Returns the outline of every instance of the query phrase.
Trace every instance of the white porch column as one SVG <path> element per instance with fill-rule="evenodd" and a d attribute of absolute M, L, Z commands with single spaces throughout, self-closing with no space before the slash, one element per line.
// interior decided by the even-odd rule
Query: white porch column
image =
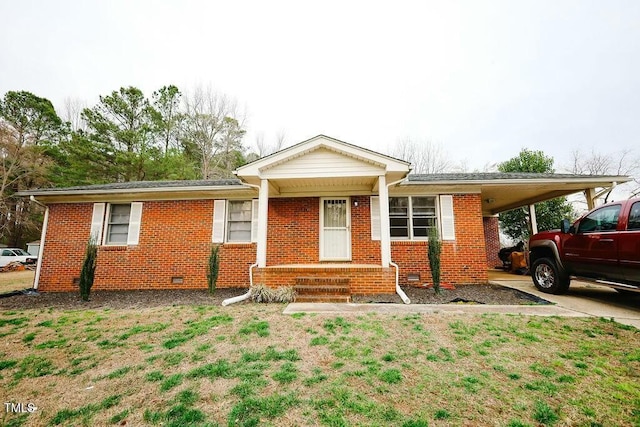
<path fill-rule="evenodd" d="M 381 252 L 381 264 L 383 268 L 388 268 L 391 261 L 390 233 L 389 212 L 389 204 L 388 189 L 386 183 L 386 177 L 383 175 L 378 178 L 379 203 L 380 217 L 380 230 Z"/>
<path fill-rule="evenodd" d="M 529 215 L 532 235 L 538 233 L 537 220 L 535 208 L 535 204 L 530 204 L 529 207 Z"/>
<path fill-rule="evenodd" d="M 262 268 L 266 267 L 267 247 L 268 208 L 268 203 L 269 189 L 268 180 L 262 178 L 259 193 L 258 224 L 257 247 L 257 259 L 258 267 Z"/>
<path fill-rule="evenodd" d="M 596 192 L 594 188 L 589 188 L 585 190 L 585 195 L 587 203 L 587 207 L 589 211 L 590 210 L 594 209 L 595 205 L 595 200 L 597 196 Z"/>

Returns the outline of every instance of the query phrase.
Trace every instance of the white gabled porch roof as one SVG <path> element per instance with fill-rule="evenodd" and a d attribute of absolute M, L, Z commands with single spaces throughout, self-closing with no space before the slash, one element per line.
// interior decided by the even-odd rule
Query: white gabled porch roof
<path fill-rule="evenodd" d="M 311 192 L 315 195 L 327 195 L 337 191 L 344 195 L 351 193 L 356 194 L 377 194 L 379 177 L 384 176 L 387 182 L 393 182 L 402 179 L 409 173 L 410 163 L 322 135 L 312 138 L 238 168 L 234 173 L 243 181 L 258 186 L 263 179 L 269 180 L 270 196 L 289 196 L 304 195 Z"/>

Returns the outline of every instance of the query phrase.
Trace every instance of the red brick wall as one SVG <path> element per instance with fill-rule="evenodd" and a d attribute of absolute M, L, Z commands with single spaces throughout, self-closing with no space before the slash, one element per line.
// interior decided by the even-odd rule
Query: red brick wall
<path fill-rule="evenodd" d="M 441 285 L 446 286 L 483 283 L 488 281 L 486 262 L 483 225 L 481 211 L 481 199 L 479 194 L 469 194 L 465 195 L 453 195 L 456 241 L 442 241 L 441 268 Z M 400 284 L 410 284 L 418 286 L 427 283 L 431 285 L 432 281 L 429 267 L 427 241 L 391 241 L 392 261 L 400 266 Z M 420 277 L 420 282 L 407 282 L 408 273 L 418 273 Z"/>
<path fill-rule="evenodd" d="M 195 289 L 207 287 L 207 263 L 211 247 L 213 200 L 191 200 L 187 201 L 162 201 L 144 202 L 142 216 L 139 244 L 134 246 L 100 246 L 98 253 L 94 290 L 149 289 Z M 49 226 L 47 232 L 39 288 L 43 291 L 75 291 L 77 287 L 72 280 L 79 275 L 83 260 L 85 247 L 90 231 L 93 203 L 81 204 L 56 204 L 49 207 Z M 255 262 L 255 244 L 226 244 L 221 248 L 218 287 L 247 287 L 249 283 L 248 267 Z M 172 284 L 170 279 L 175 276 L 183 277 L 183 284 Z"/>
<path fill-rule="evenodd" d="M 351 223 L 352 259 L 354 263 L 363 264 L 373 264 L 380 265 L 381 261 L 381 249 L 379 240 L 375 241 L 371 240 L 371 225 L 370 196 L 358 196 L 356 197 L 351 197 Z M 358 206 L 353 206 L 357 202 Z"/>
<path fill-rule="evenodd" d="M 49 216 L 40 275 L 39 289 L 43 291 L 67 291 L 79 289 L 72 282 L 74 277 L 79 277 L 80 270 L 83 262 L 85 248 L 90 234 L 93 205 L 89 203 L 81 203 L 77 204 L 57 204 L 49 206 Z"/>
<path fill-rule="evenodd" d="M 316 197 L 305 197 L 301 198 L 274 198 L 269 200 L 267 244 L 267 266 L 289 264 L 314 264 L 320 262 L 319 245 L 319 219 L 320 199 Z M 351 209 L 351 223 L 352 263 L 363 264 L 380 264 L 381 260 L 380 247 L 380 241 L 371 241 L 369 196 L 350 197 Z M 353 206 L 357 202 L 358 206 Z"/>
<path fill-rule="evenodd" d="M 211 246 L 213 200 L 143 202 L 143 208 L 139 244 L 135 246 L 100 247 L 94 289 L 185 289 L 206 288 L 207 262 Z M 90 230 L 93 203 L 54 204 L 49 207 L 49 225 L 45 243 L 40 284 L 41 291 L 73 291 L 77 289 L 72 280 L 79 275 Z M 319 197 L 270 199 L 267 257 L 267 265 L 319 263 Z M 485 243 L 479 195 L 455 195 L 454 200 L 456 242 L 443 242 L 442 269 L 443 285 L 452 284 L 482 283 L 487 281 Z M 371 241 L 369 196 L 351 197 L 352 239 L 352 264 L 380 264 L 380 241 Z M 218 287 L 246 287 L 249 283 L 249 268 L 256 260 L 256 244 L 224 244 L 221 248 L 221 257 Z M 417 272 L 421 275 L 420 283 L 431 282 L 427 257 L 426 242 L 392 242 L 392 260 L 400 266 L 400 283 L 406 283 L 406 273 Z M 387 290 L 389 271 L 354 273 L 353 288 L 355 293 L 371 293 L 372 289 Z M 181 276 L 185 282 L 179 285 L 170 283 L 173 276 Z"/>
<path fill-rule="evenodd" d="M 345 277 L 349 279 L 350 293 L 354 295 L 389 294 L 395 293 L 395 270 L 392 268 L 386 268 L 371 266 L 365 267 L 333 267 L 329 268 L 317 267 L 294 268 L 286 267 L 256 268 L 254 271 L 254 284 L 263 284 L 275 288 L 282 286 L 295 286 L 297 277 Z"/>
<path fill-rule="evenodd" d="M 269 200 L 267 243 L 267 265 L 319 263 L 319 199 L 315 197 L 303 197 L 301 198 L 274 198 Z"/>
<path fill-rule="evenodd" d="M 483 224 L 485 241 L 487 262 L 487 267 L 491 269 L 502 265 L 502 263 L 498 256 L 498 253 L 500 249 L 499 226 L 499 221 L 498 217 L 483 217 Z"/>

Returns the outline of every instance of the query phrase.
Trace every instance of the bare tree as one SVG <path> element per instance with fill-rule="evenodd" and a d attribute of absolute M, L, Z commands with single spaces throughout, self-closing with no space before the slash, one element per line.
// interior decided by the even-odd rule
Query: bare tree
<path fill-rule="evenodd" d="M 564 169 L 570 173 L 577 174 L 600 175 L 615 175 L 630 176 L 635 179 L 631 185 L 627 184 L 628 191 L 634 196 L 640 193 L 640 158 L 633 149 L 628 148 L 612 153 L 598 153 L 593 148 L 589 154 L 585 154 L 581 151 L 577 149 L 572 152 L 571 163 Z M 605 197 L 605 203 L 612 192 L 610 191 Z"/>
<path fill-rule="evenodd" d="M 82 111 L 88 107 L 85 101 L 78 98 L 68 97 L 64 99 L 63 111 L 63 115 L 62 119 L 70 124 L 72 131 L 86 130 L 86 123 L 82 116 Z"/>
<path fill-rule="evenodd" d="M 261 158 L 281 150 L 285 144 L 286 138 L 286 131 L 280 129 L 275 136 L 275 140 L 272 144 L 267 142 L 264 137 L 264 133 L 261 132 L 256 135 L 255 140 L 255 145 L 257 149 L 257 158 Z"/>
<path fill-rule="evenodd" d="M 409 162 L 413 165 L 413 173 L 433 174 L 446 172 L 458 169 L 447 155 L 442 146 L 429 140 L 415 141 L 408 137 L 402 137 L 395 145 L 391 151 L 392 156 Z"/>
<path fill-rule="evenodd" d="M 210 88 L 197 87 L 192 91 L 184 96 L 185 111 L 184 132 L 185 143 L 192 147 L 200 163 L 201 176 L 204 180 L 216 177 L 229 177 L 234 159 L 238 152 L 243 152 L 242 139 L 245 133 L 244 126 L 244 117 L 238 110 L 236 102 L 225 95 L 214 91 Z"/>

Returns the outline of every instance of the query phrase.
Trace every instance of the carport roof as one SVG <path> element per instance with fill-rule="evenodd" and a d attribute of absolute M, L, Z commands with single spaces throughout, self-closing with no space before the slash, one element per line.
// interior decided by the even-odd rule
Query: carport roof
<path fill-rule="evenodd" d="M 409 175 L 407 180 L 402 184 L 407 186 L 418 185 L 441 189 L 448 188 L 461 190 L 475 188 L 481 192 L 483 214 L 491 215 L 558 197 L 569 195 L 590 189 L 607 188 L 632 180 L 630 176 L 608 175 L 553 174 L 549 173 L 455 173 L 433 174 L 419 174 Z"/>

